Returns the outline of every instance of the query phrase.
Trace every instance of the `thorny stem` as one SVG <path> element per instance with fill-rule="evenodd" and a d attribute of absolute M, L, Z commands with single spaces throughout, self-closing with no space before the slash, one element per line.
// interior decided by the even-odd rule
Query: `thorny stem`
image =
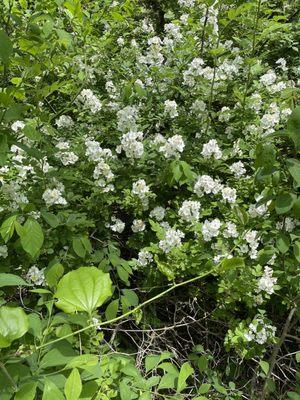
<path fill-rule="evenodd" d="M 123 319 L 129 315 L 133 314 L 147 305 L 160 298 L 177 288 L 183 286 L 201 279 L 213 273 L 215 269 L 206 272 L 198 276 L 182 282 L 175 284 L 164 291 L 153 297 L 140 304 L 133 309 L 125 313 L 120 316 L 104 322 L 90 324 L 88 326 L 76 331 L 59 338 L 46 343 L 42 343 L 41 345 L 36 347 L 36 350 L 40 350 L 42 348 L 53 344 L 86 331 L 95 327 L 99 328 L 102 326 L 111 324 Z"/>

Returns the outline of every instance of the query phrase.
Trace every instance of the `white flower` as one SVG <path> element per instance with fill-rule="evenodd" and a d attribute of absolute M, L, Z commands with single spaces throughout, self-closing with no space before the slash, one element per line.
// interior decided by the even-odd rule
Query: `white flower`
<path fill-rule="evenodd" d="M 246 169 L 244 168 L 244 164 L 240 161 L 237 162 L 232 164 L 229 168 L 231 172 L 233 172 L 236 178 L 240 178 L 242 176 L 246 173 Z"/>
<path fill-rule="evenodd" d="M 181 246 L 181 241 L 184 237 L 184 233 L 181 231 L 177 229 L 170 228 L 166 230 L 164 239 L 159 241 L 159 246 L 165 253 L 169 253 L 172 249 L 176 247 L 177 248 Z"/>
<path fill-rule="evenodd" d="M 277 67 L 282 69 L 282 71 L 286 71 L 289 69 L 286 67 L 286 63 L 287 64 L 285 59 L 283 58 L 279 58 L 276 62 L 276 64 L 279 66 Z"/>
<path fill-rule="evenodd" d="M 137 107 L 127 106 L 126 107 L 122 109 L 117 112 L 118 128 L 118 130 L 122 131 L 126 131 L 129 130 L 133 131 L 137 130 L 136 121 L 138 114 Z"/>
<path fill-rule="evenodd" d="M 120 46 L 123 46 L 124 44 L 125 43 L 123 38 L 121 37 L 120 36 L 117 40 L 117 44 Z"/>
<path fill-rule="evenodd" d="M 102 106 L 101 102 L 99 100 L 93 93 L 90 89 L 83 89 L 77 99 L 78 101 L 82 103 L 85 107 L 90 109 L 92 114 L 96 114 L 97 112 L 101 110 Z"/>
<path fill-rule="evenodd" d="M 19 132 L 18 131 L 23 129 L 25 127 L 25 123 L 22 121 L 16 120 L 18 121 L 16 121 L 11 125 L 11 129 L 15 132 Z"/>
<path fill-rule="evenodd" d="M 202 193 L 208 194 L 212 193 L 215 194 L 219 193 L 223 186 L 221 185 L 219 181 L 215 180 L 211 177 L 207 175 L 203 175 L 198 177 L 196 182 L 194 186 L 194 193 L 195 193 L 200 197 L 204 194 Z"/>
<path fill-rule="evenodd" d="M 231 222 L 227 222 L 226 225 L 226 227 L 223 233 L 224 237 L 227 238 L 233 237 L 234 238 L 238 237 L 238 234 L 236 224 L 235 224 Z"/>
<path fill-rule="evenodd" d="M 65 129 L 71 128 L 74 124 L 74 122 L 71 117 L 70 117 L 66 115 L 62 115 L 57 119 L 56 119 L 55 123 L 58 129 L 59 128 L 67 128 Z"/>
<path fill-rule="evenodd" d="M 201 207 L 200 202 L 196 201 L 191 201 L 185 200 L 182 204 L 178 212 L 179 216 L 185 221 L 192 223 L 198 221 L 199 217 L 200 205 Z"/>
<path fill-rule="evenodd" d="M 172 118 L 174 118 L 178 116 L 177 105 L 176 101 L 172 100 L 166 100 L 164 103 L 165 110 L 164 108 L 165 115 L 166 114 L 167 114 Z"/>
<path fill-rule="evenodd" d="M 201 153 L 204 158 L 209 158 L 212 156 L 216 159 L 218 159 L 222 158 L 222 153 L 215 139 L 211 139 L 209 142 L 203 145 L 203 148 Z"/>
<path fill-rule="evenodd" d="M 157 206 L 150 212 L 149 216 L 152 218 L 156 219 L 158 221 L 162 221 L 164 219 L 165 215 L 165 209 L 163 207 Z"/>
<path fill-rule="evenodd" d="M 131 228 L 134 233 L 141 232 L 145 230 L 145 226 L 146 226 L 144 221 L 137 219 L 135 219 L 132 224 L 132 227 Z"/>
<path fill-rule="evenodd" d="M 33 283 L 35 285 L 40 286 L 45 284 L 45 278 L 44 274 L 45 268 L 44 268 L 40 270 L 35 266 L 32 266 L 28 271 L 26 275 L 26 279 Z"/>
<path fill-rule="evenodd" d="M 138 260 L 137 260 L 139 265 L 141 266 L 145 266 L 149 264 L 153 261 L 153 256 L 150 252 L 145 250 L 141 250 L 138 254 Z"/>
<path fill-rule="evenodd" d="M 67 202 L 62 196 L 62 194 L 60 190 L 56 188 L 52 189 L 46 189 L 43 194 L 42 197 L 45 202 L 47 206 L 58 205 L 65 205 L 68 203 Z"/>
<path fill-rule="evenodd" d="M 141 142 L 143 138 L 143 132 L 129 131 L 131 132 L 125 133 L 124 133 L 121 139 L 121 148 L 125 153 L 127 157 L 132 158 L 141 158 L 143 154 L 144 150 L 144 146 Z"/>
<path fill-rule="evenodd" d="M 78 156 L 73 152 L 60 152 L 56 154 L 56 157 L 60 159 L 61 163 L 66 166 L 75 164 L 78 160 Z"/>
<path fill-rule="evenodd" d="M 125 223 L 118 218 L 112 216 L 111 220 L 111 224 L 109 225 L 110 229 L 114 232 L 121 233 L 124 231 L 125 227 Z"/>
<path fill-rule="evenodd" d="M 89 138 L 88 137 L 85 141 L 86 151 L 85 155 L 92 161 L 96 162 L 101 160 L 105 158 L 110 158 L 112 157 L 112 153 L 110 149 L 102 148 L 98 142 Z"/>
<path fill-rule="evenodd" d="M 150 192 L 150 190 L 146 183 L 144 179 L 140 179 L 132 184 L 132 194 L 137 196 L 141 199 L 145 198 Z"/>
<path fill-rule="evenodd" d="M 203 240 L 206 241 L 210 241 L 213 237 L 217 237 L 219 234 L 220 226 L 221 228 L 221 223 L 219 219 L 217 218 L 210 222 L 209 220 L 205 220 L 203 224 L 202 229 Z"/>
<path fill-rule="evenodd" d="M 8 249 L 6 245 L 1 245 L 0 248 L 0 257 L 6 258 L 8 255 Z"/>
<path fill-rule="evenodd" d="M 181 135 L 174 135 L 166 141 L 164 145 L 159 148 L 159 150 L 166 158 L 170 158 L 171 157 L 176 156 L 183 152 L 185 145 Z"/>
<path fill-rule="evenodd" d="M 260 81 L 263 85 L 267 87 L 268 86 L 272 85 L 276 81 L 277 77 L 275 72 L 271 69 L 267 71 L 267 73 L 261 76 Z"/>
<path fill-rule="evenodd" d="M 55 147 L 59 149 L 60 150 L 66 150 L 70 148 L 70 146 L 69 142 L 65 141 L 61 141 L 57 143 Z"/>
<path fill-rule="evenodd" d="M 263 276 L 259 279 L 258 286 L 258 292 L 264 291 L 268 294 L 270 295 L 274 293 L 274 287 L 277 281 L 277 278 L 275 278 L 271 275 L 273 275 L 273 270 L 269 266 L 265 266 Z"/>
<path fill-rule="evenodd" d="M 223 187 L 221 191 L 223 199 L 226 201 L 228 201 L 230 203 L 235 203 L 237 195 L 236 194 L 236 189 L 228 187 Z"/>
<path fill-rule="evenodd" d="M 189 7 L 193 7 L 195 3 L 195 0 L 178 0 L 178 4 L 181 6 Z"/>

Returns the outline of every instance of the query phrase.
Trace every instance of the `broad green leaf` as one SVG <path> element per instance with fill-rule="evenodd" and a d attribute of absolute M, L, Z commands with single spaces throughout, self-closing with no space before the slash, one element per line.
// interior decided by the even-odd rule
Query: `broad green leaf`
<path fill-rule="evenodd" d="M 64 391 L 67 400 L 78 400 L 81 392 L 82 390 L 82 384 L 80 375 L 77 369 L 75 367 L 70 374 L 65 384 Z"/>
<path fill-rule="evenodd" d="M 35 399 L 37 384 L 37 382 L 30 382 L 22 385 L 16 394 L 14 400 L 33 400 Z"/>
<path fill-rule="evenodd" d="M 9 60 L 10 55 L 12 54 L 13 48 L 12 44 L 8 36 L 4 30 L 0 30 L 0 57 L 5 65 L 6 64 L 7 64 Z"/>
<path fill-rule="evenodd" d="M 67 313 L 72 313 L 76 311 L 84 311 L 91 315 L 94 310 L 105 302 L 112 295 L 112 283 L 108 273 L 104 273 L 95 267 L 80 267 L 79 269 L 69 272 L 59 281 L 55 295 L 58 300 L 56 306 Z"/>
<path fill-rule="evenodd" d="M 23 336 L 28 330 L 28 318 L 22 308 L 18 307 L 14 307 L 2 306 L 0 309 L 0 348 L 4 348 L 9 346 L 13 341 Z"/>
<path fill-rule="evenodd" d="M 159 384 L 158 389 L 158 390 L 165 389 L 175 389 L 175 380 L 177 379 L 177 375 L 171 374 L 172 373 L 168 373 L 164 375 L 163 375 Z"/>
<path fill-rule="evenodd" d="M 190 365 L 188 362 L 185 362 L 181 367 L 178 378 L 177 388 L 177 392 L 179 393 L 187 387 L 187 385 L 186 380 L 193 374 L 194 370 Z"/>
<path fill-rule="evenodd" d="M 164 352 L 160 355 L 150 355 L 146 356 L 145 363 L 145 368 L 146 372 L 150 372 L 148 371 L 152 370 L 158 366 L 161 362 L 169 358 L 173 357 L 173 354 L 168 352 Z"/>
<path fill-rule="evenodd" d="M 290 240 L 289 236 L 283 233 L 280 233 L 276 241 L 276 246 L 281 253 L 284 254 L 289 250 L 290 244 Z"/>
<path fill-rule="evenodd" d="M 55 214 L 45 211 L 44 210 L 41 214 L 44 219 L 52 228 L 56 228 L 59 224 L 60 222 L 58 218 Z"/>
<path fill-rule="evenodd" d="M 62 276 L 64 272 L 64 268 L 62 264 L 58 263 L 56 263 L 46 268 L 45 277 L 48 284 L 51 288 L 56 287 L 59 280 Z"/>
<path fill-rule="evenodd" d="M 7 273 L 0 273 L 0 287 L 11 286 L 31 286 L 31 284 L 30 284 L 25 281 L 20 277 L 19 276 Z"/>
<path fill-rule="evenodd" d="M 45 379 L 44 381 L 45 383 L 43 391 L 43 395 L 42 400 L 65 400 L 65 398 L 63 394 L 58 388 L 50 379 L 46 378 Z"/>
<path fill-rule="evenodd" d="M 0 229 L 0 233 L 6 244 L 10 238 L 11 238 L 14 232 L 15 226 L 15 222 L 17 218 L 17 215 L 12 215 L 3 222 Z"/>
<path fill-rule="evenodd" d="M 298 394 L 295 392 L 288 392 L 287 395 L 289 399 L 294 400 L 300 400 L 300 394 Z"/>
<path fill-rule="evenodd" d="M 220 393 L 226 395 L 227 395 L 227 391 L 224 387 L 219 384 L 220 383 L 215 382 L 213 385 L 216 390 Z"/>
<path fill-rule="evenodd" d="M 279 195 L 278 196 L 275 201 L 275 209 L 277 213 L 278 214 L 282 214 L 286 213 L 291 210 L 297 197 L 295 194 L 287 192 L 286 192 Z"/>
<path fill-rule="evenodd" d="M 269 371 L 269 363 L 265 361 L 261 360 L 259 363 L 260 366 L 263 372 L 267 375 Z"/>
<path fill-rule="evenodd" d="M 123 380 L 124 381 L 121 381 L 119 385 L 120 393 L 121 400 L 131 400 L 131 394 L 132 392 L 128 384 Z"/>
<path fill-rule="evenodd" d="M 75 356 L 75 354 L 72 348 L 70 345 L 66 346 L 66 342 L 61 342 L 63 343 L 58 343 L 55 348 L 53 348 L 44 355 L 40 363 L 40 369 L 44 369 L 56 366 L 65 366 L 65 365 L 73 360 Z"/>
<path fill-rule="evenodd" d="M 300 148 L 300 105 L 293 110 L 293 111 L 288 120 L 287 127 L 287 132 L 288 136 L 290 136 L 294 143 L 296 149 L 299 150 Z"/>
<path fill-rule="evenodd" d="M 289 171 L 294 180 L 294 186 L 295 188 L 299 188 L 300 186 L 300 161 L 296 159 L 290 159 L 287 159 L 286 163 Z M 300 132 L 299 135 L 300 137 Z"/>
<path fill-rule="evenodd" d="M 207 383 L 205 383 L 201 385 L 198 392 L 199 394 L 203 394 L 207 393 L 210 389 L 211 388 L 211 384 Z"/>
<path fill-rule="evenodd" d="M 86 249 L 83 244 L 80 237 L 74 237 L 72 241 L 72 246 L 74 251 L 79 257 L 84 258 L 86 254 Z"/>
<path fill-rule="evenodd" d="M 107 306 L 105 313 L 105 316 L 107 320 L 109 320 L 114 319 L 117 315 L 119 304 L 119 299 L 117 299 L 113 301 Z"/>
<path fill-rule="evenodd" d="M 66 366 L 65 369 L 82 368 L 86 367 L 87 366 L 92 366 L 97 364 L 98 362 L 98 358 L 96 355 L 88 354 L 85 354 L 74 357 Z"/>
<path fill-rule="evenodd" d="M 294 244 L 293 248 L 294 252 L 294 255 L 297 261 L 300 263 L 300 241 L 296 241 Z"/>
<path fill-rule="evenodd" d="M 26 222 L 23 227 L 21 237 L 20 237 L 22 248 L 34 258 L 40 250 L 43 244 L 44 240 L 44 235 L 42 229 L 40 225 L 35 219 L 31 218 L 29 218 Z"/>
<path fill-rule="evenodd" d="M 31 334 L 35 337 L 40 338 L 42 337 L 42 324 L 40 318 L 38 314 L 33 313 L 28 315 L 29 328 L 28 331 Z"/>
<path fill-rule="evenodd" d="M 208 359 L 206 355 L 202 355 L 202 357 L 201 355 L 198 361 L 198 367 L 200 372 L 204 372 L 207 371 L 208 363 Z"/>

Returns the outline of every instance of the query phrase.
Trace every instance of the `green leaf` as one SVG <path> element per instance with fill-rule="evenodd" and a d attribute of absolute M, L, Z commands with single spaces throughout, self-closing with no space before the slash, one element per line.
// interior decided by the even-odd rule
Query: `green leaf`
<path fill-rule="evenodd" d="M 88 354 L 84 354 L 75 357 L 69 362 L 67 364 L 65 368 L 65 369 L 82 368 L 89 366 L 93 366 L 97 364 L 98 362 L 98 358 L 96 355 Z"/>
<path fill-rule="evenodd" d="M 112 283 L 109 274 L 101 271 L 95 267 L 80 267 L 79 269 L 69 272 L 59 281 L 56 292 L 54 296 L 58 299 L 56 306 L 67 313 L 72 313 L 76 311 L 84 311 L 91 315 L 94 310 L 105 302 L 112 295 Z"/>
<path fill-rule="evenodd" d="M 300 350 L 297 354 L 296 352 L 296 356 L 295 356 L 297 363 L 300 363 Z"/>
<path fill-rule="evenodd" d="M 210 389 L 211 388 L 211 384 L 207 383 L 205 383 L 201 385 L 198 392 L 199 394 L 203 394 L 207 393 Z"/>
<path fill-rule="evenodd" d="M 294 180 L 294 186 L 295 188 L 299 188 L 300 186 L 300 161 L 296 159 L 292 159 L 290 158 L 291 159 L 287 159 L 286 163 L 289 171 Z M 300 133 L 299 134 L 300 136 Z"/>
<path fill-rule="evenodd" d="M 48 282 L 49 287 L 56 287 L 59 280 L 62 276 L 64 272 L 64 268 L 62 264 L 58 263 L 56 263 L 46 268 L 45 277 L 47 284 Z"/>
<path fill-rule="evenodd" d="M 179 374 L 177 386 L 177 392 L 179 393 L 187 387 L 187 385 L 186 380 L 193 374 L 194 370 L 190 365 L 188 362 L 185 362 L 181 367 Z"/>
<path fill-rule="evenodd" d="M 267 375 L 269 371 L 269 363 L 265 361 L 261 360 L 259 363 L 260 366 L 263 372 Z"/>
<path fill-rule="evenodd" d="M 65 399 L 62 393 L 58 388 L 50 379 L 46 378 L 45 379 L 44 381 L 45 383 L 43 391 L 43 395 L 42 400 L 65 400 Z"/>
<path fill-rule="evenodd" d="M 80 375 L 77 369 L 75 368 L 74 368 L 66 381 L 64 389 L 64 392 L 67 400 L 78 400 L 81 392 L 82 390 L 82 384 Z"/>
<path fill-rule="evenodd" d="M 25 281 L 20 277 L 19 276 L 7 273 L 0 273 L 0 287 L 11 286 L 31 286 L 31 284 L 30 284 Z"/>
<path fill-rule="evenodd" d="M 146 356 L 145 363 L 145 368 L 146 372 L 150 372 L 148 371 L 152 370 L 158 366 L 161 362 L 169 358 L 173 357 L 173 354 L 168 352 L 164 352 L 160 355 L 150 355 Z"/>
<path fill-rule="evenodd" d="M 123 380 L 122 380 L 119 385 L 120 393 L 121 400 L 131 400 L 131 393 L 132 393 L 130 388 L 127 383 Z"/>
<path fill-rule="evenodd" d="M 298 394 L 295 392 L 288 392 L 287 395 L 289 398 L 289 399 L 294 400 L 300 400 L 300 394 Z"/>
<path fill-rule="evenodd" d="M 158 390 L 163 389 L 175 389 L 175 380 L 177 379 L 177 375 L 171 374 L 172 373 L 168 373 L 164 375 L 163 375 L 159 384 L 158 389 Z"/>
<path fill-rule="evenodd" d="M 293 110 L 293 111 L 288 120 L 287 127 L 287 133 L 289 137 L 293 140 L 295 147 L 298 151 L 300 148 L 300 105 Z"/>
<path fill-rule="evenodd" d="M 14 400 L 34 400 L 36 394 L 37 382 L 30 382 L 22 385 L 16 394 Z"/>
<path fill-rule="evenodd" d="M 74 237 L 72 241 L 72 246 L 74 251 L 79 257 L 84 258 L 86 254 L 86 250 L 82 242 L 80 237 Z"/>
<path fill-rule="evenodd" d="M 52 228 L 56 228 L 59 224 L 60 222 L 58 218 L 55 214 L 49 212 L 43 211 L 41 214 L 44 219 Z"/>
<path fill-rule="evenodd" d="M 0 229 L 0 233 L 6 244 L 10 238 L 11 238 L 14 232 L 15 226 L 15 222 L 17 218 L 17 215 L 12 215 L 3 222 Z"/>
<path fill-rule="evenodd" d="M 290 239 L 288 235 L 281 233 L 280 233 L 276 241 L 276 246 L 281 253 L 284 254 L 289 250 L 290 244 Z"/>
<path fill-rule="evenodd" d="M 12 53 L 13 49 L 12 43 L 11 42 L 8 36 L 4 30 L 1 30 L 0 33 L 0 57 L 2 60 L 4 64 L 8 64 L 9 58 Z"/>
<path fill-rule="evenodd" d="M 44 235 L 41 227 L 39 223 L 33 218 L 29 218 L 25 223 L 23 227 L 20 239 L 21 240 L 21 244 L 24 250 L 31 255 L 32 259 L 36 256 L 40 250 L 43 244 L 44 240 Z"/>
<path fill-rule="evenodd" d="M 277 213 L 278 214 L 282 214 L 286 213 L 291 210 L 297 197 L 295 194 L 287 192 L 286 192 L 277 196 L 276 200 L 275 201 L 275 209 Z"/>
<path fill-rule="evenodd" d="M 294 244 L 293 248 L 294 252 L 294 255 L 297 261 L 300 263 L 300 241 L 296 241 Z"/>
<path fill-rule="evenodd" d="M 219 384 L 220 383 L 215 382 L 213 385 L 216 390 L 220 393 L 226 395 L 227 395 L 227 391 L 224 387 Z"/>
<path fill-rule="evenodd" d="M 113 301 L 107 306 L 105 313 L 105 316 L 107 320 L 110 320 L 115 318 L 117 314 L 119 306 L 119 299 L 117 299 Z"/>
<path fill-rule="evenodd" d="M 23 336 L 28 330 L 28 318 L 22 308 L 18 307 L 14 307 L 2 306 L 0 309 L 0 348 L 4 348 L 9 346 L 15 340 Z"/>
<path fill-rule="evenodd" d="M 198 363 L 198 367 L 200 372 L 204 372 L 207 371 L 208 363 L 208 359 L 206 355 L 203 355 L 199 358 Z"/>

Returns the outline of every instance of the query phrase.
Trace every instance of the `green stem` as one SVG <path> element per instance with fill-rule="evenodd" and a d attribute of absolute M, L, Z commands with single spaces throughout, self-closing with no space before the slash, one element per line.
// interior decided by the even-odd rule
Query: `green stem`
<path fill-rule="evenodd" d="M 135 313 L 137 311 L 156 300 L 164 296 L 164 295 L 177 288 L 199 280 L 204 277 L 209 275 L 214 272 L 214 269 L 206 272 L 201 275 L 179 283 L 172 286 L 166 290 L 140 304 L 133 309 L 125 313 L 118 317 L 114 318 L 110 320 L 95 324 L 91 324 L 83 328 L 47 343 L 43 343 L 35 349 L 38 350 L 42 348 L 53 344 L 66 339 L 73 336 L 86 331 L 92 328 L 96 327 L 98 328 L 102 326 L 111 324 L 123 319 L 128 316 Z"/>
<path fill-rule="evenodd" d="M 11 385 L 12 386 L 14 391 L 16 392 L 18 391 L 18 387 L 15 382 L 11 375 L 9 373 L 5 366 L 1 361 L 0 364 L 0 368 L 5 376 L 6 376 L 9 381 L 10 381 Z"/>

